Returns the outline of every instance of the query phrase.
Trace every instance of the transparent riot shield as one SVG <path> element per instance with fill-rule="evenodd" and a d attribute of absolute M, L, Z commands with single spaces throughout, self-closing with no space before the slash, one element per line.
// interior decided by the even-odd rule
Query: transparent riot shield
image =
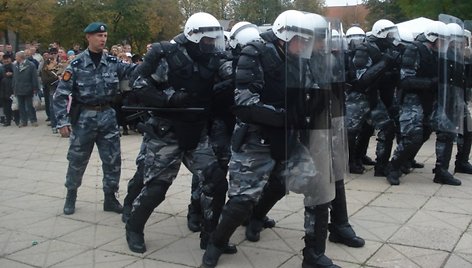
<path fill-rule="evenodd" d="M 438 91 L 437 108 L 435 118 L 435 124 L 438 131 L 457 133 L 463 133 L 464 113 L 464 90 L 465 86 L 464 81 L 464 51 L 465 45 L 463 31 L 463 22 L 459 19 L 453 16 L 444 14 L 440 14 L 438 20 L 446 25 L 449 37 L 445 39 L 438 39 L 439 59 L 439 80 Z"/>
<path fill-rule="evenodd" d="M 329 104 L 330 100 L 330 91 L 331 73 L 328 68 L 330 57 L 330 34 L 328 24 L 325 18 L 316 14 L 306 13 L 299 18 L 298 25 L 304 25 L 303 30 L 287 21 L 288 26 L 294 31 L 292 39 L 285 44 L 286 65 L 286 95 L 287 129 L 288 136 L 292 138 L 291 153 L 287 160 L 286 169 L 288 173 L 286 177 L 288 190 L 298 193 L 304 194 L 304 206 L 314 206 L 327 203 L 334 199 L 335 192 L 334 181 L 331 176 L 332 171 L 331 136 L 330 131 L 331 125 Z"/>
<path fill-rule="evenodd" d="M 330 85 L 331 89 L 330 100 L 331 134 L 332 156 L 333 174 L 336 181 L 345 179 L 346 175 L 349 171 L 348 161 L 349 151 L 347 137 L 347 129 L 344 124 L 345 120 L 345 50 L 345 38 L 343 38 L 343 29 L 342 24 L 339 19 L 333 18 L 329 18 L 329 22 L 331 35 L 329 62 L 329 68 L 331 81 Z"/>
<path fill-rule="evenodd" d="M 466 128 L 465 128 L 468 132 L 472 132 L 472 20 L 464 20 L 464 30 L 465 34 L 464 38 L 465 42 L 464 60 L 465 68 L 465 93 L 466 117 Z"/>

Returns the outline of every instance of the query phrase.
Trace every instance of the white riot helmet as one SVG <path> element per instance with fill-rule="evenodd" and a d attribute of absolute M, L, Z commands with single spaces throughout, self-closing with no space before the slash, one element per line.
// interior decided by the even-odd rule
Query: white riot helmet
<path fill-rule="evenodd" d="M 272 29 L 275 35 L 281 40 L 287 42 L 291 40 L 295 36 L 299 36 L 308 39 L 312 38 L 313 34 L 313 23 L 309 20 L 307 20 L 303 12 L 294 10 L 288 10 L 281 13 L 275 20 L 273 24 Z"/>
<path fill-rule="evenodd" d="M 456 23 L 449 23 L 445 26 L 447 26 L 450 37 L 452 40 L 457 41 L 463 42 L 464 40 L 464 32 L 463 28 Z"/>
<path fill-rule="evenodd" d="M 224 51 L 225 46 L 224 39 L 223 28 L 215 17 L 210 14 L 202 12 L 191 15 L 185 24 L 184 30 L 184 34 L 187 39 L 192 42 L 200 44 L 201 51 L 205 53 L 209 52 Z"/>
<path fill-rule="evenodd" d="M 310 58 L 313 42 L 314 26 L 314 22 L 304 13 L 300 11 L 292 10 L 288 10 L 281 13 L 275 20 L 273 24 L 272 29 L 276 37 L 281 40 L 288 43 L 297 37 L 297 41 L 303 42 L 304 46 L 303 51 L 297 51 L 298 56 L 305 58 Z"/>
<path fill-rule="evenodd" d="M 448 27 L 442 22 L 438 21 L 434 21 L 434 22 L 428 24 L 425 29 L 424 31 L 424 35 L 427 40 L 432 43 L 433 43 L 439 38 L 444 40 L 444 39 L 448 38 L 449 34 Z"/>
<path fill-rule="evenodd" d="M 305 16 L 312 22 L 313 26 L 312 25 L 314 32 L 314 50 L 318 51 L 325 50 L 329 49 L 328 42 L 330 41 L 330 37 L 329 26 L 328 21 L 322 16 L 318 14 L 312 13 L 306 13 Z"/>
<path fill-rule="evenodd" d="M 246 21 L 242 21 L 235 24 L 232 28 L 230 32 L 229 44 L 231 48 L 235 49 L 237 47 L 238 43 L 241 47 L 252 41 L 259 40 L 261 40 L 259 33 L 259 30 L 257 26 Z"/>
<path fill-rule="evenodd" d="M 394 37 L 398 36 L 398 31 L 397 27 L 394 23 L 389 20 L 383 19 L 379 19 L 381 20 L 376 21 L 373 26 L 372 29 L 372 35 L 378 38 L 382 38 L 383 39 L 389 37 Z"/>
<path fill-rule="evenodd" d="M 348 44 L 349 42 L 350 44 L 351 40 L 362 41 L 365 39 L 366 35 L 366 34 L 360 27 L 354 26 L 352 27 L 350 27 L 346 32 L 346 36 Z"/>

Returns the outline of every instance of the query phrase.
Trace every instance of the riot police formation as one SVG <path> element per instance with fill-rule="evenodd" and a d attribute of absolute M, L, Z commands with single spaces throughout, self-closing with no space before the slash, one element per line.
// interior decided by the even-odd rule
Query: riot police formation
<path fill-rule="evenodd" d="M 347 126 L 349 135 L 350 144 L 355 144 L 364 123 L 367 119 L 369 115 L 376 129 L 378 129 L 376 152 L 376 161 L 374 171 L 374 176 L 385 176 L 386 167 L 387 167 L 395 135 L 395 124 L 396 112 L 394 100 L 395 90 L 399 76 L 399 70 L 400 52 L 397 46 L 400 40 L 396 26 L 390 21 L 382 19 L 373 24 L 371 36 L 367 37 L 365 42 L 356 48 L 352 61 L 352 65 L 356 76 L 352 82 L 352 86 L 356 91 L 364 93 L 359 96 L 362 104 L 357 107 L 347 106 L 349 117 Z"/>
<path fill-rule="evenodd" d="M 325 154 L 330 155 L 329 130 L 329 106 L 323 104 L 323 96 L 309 74 L 309 60 L 311 56 L 314 36 L 315 22 L 309 15 L 298 11 L 290 10 L 280 14 L 274 22 L 272 29 L 260 35 L 266 43 L 254 42 L 248 43 L 241 52 L 236 71 L 235 107 L 234 111 L 237 117 L 237 124 L 233 135 L 232 152 L 229 168 L 230 185 L 228 193 L 229 199 L 224 207 L 221 220 L 211 237 L 210 242 L 202 260 L 202 267 L 215 267 L 231 236 L 238 226 L 248 217 L 251 217 L 245 234 L 252 233 L 254 240 L 258 240 L 262 220 L 277 201 L 285 195 L 287 189 L 304 195 L 305 215 L 305 242 L 303 267 L 336 267 L 329 258 L 324 255 L 326 235 L 315 237 L 315 233 L 327 233 L 327 221 L 320 221 L 314 216 L 318 205 L 329 203 L 334 197 L 334 186 L 329 177 L 330 161 L 320 161 L 326 173 L 315 172 L 315 156 L 320 156 L 320 148 L 315 147 L 321 144 L 327 145 Z"/>
<path fill-rule="evenodd" d="M 410 165 L 421 146 L 434 130 L 437 135 L 436 149 L 437 157 L 434 181 L 442 184 L 461 185 L 447 170 L 454 138 L 459 136 L 456 172 L 472 173 L 468 158 L 471 138 L 464 103 L 464 72 L 469 71 L 465 66 L 462 43 L 449 37 L 453 31 L 462 36 L 457 26 L 437 22 L 428 26 L 426 30 L 404 49 L 398 45 L 399 38 L 396 26 L 388 20 L 379 20 L 373 25 L 372 36 L 366 38 L 362 29 L 355 27 L 348 30 L 348 52 L 342 37 L 342 27 L 339 22 L 316 14 L 288 10 L 278 16 L 270 30 L 259 34 L 256 26 L 248 22 L 241 22 L 232 27 L 225 46 L 222 27 L 211 14 L 197 12 L 187 20 L 183 32 L 170 41 L 153 44 L 144 61 L 136 70 L 133 80 L 133 91 L 145 106 L 152 107 L 149 120 L 139 127 L 145 134 L 136 162 L 136 174 L 129 183 L 122 218 L 126 225 L 126 239 L 131 252 L 145 253 L 144 226 L 155 208 L 161 204 L 182 163 L 190 170 L 193 176 L 187 223 L 190 230 L 200 232 L 200 248 L 206 250 L 202 259 L 202 267 L 216 267 L 221 254 L 235 254 L 238 248 L 228 242 L 238 226 L 246 223 L 245 239 L 252 242 L 259 241 L 264 227 L 274 227 L 275 222 L 267 217 L 268 212 L 289 191 L 303 195 L 305 242 L 302 267 L 338 267 L 325 255 L 328 232 L 330 241 L 353 247 L 363 247 L 366 241 L 356 235 L 348 220 L 344 179 L 346 172 L 363 173 L 365 164 L 373 164 L 365 155 L 373 127 L 378 129 L 375 176 L 386 176 L 391 185 L 398 185 L 401 174 Z M 390 163 L 389 158 L 396 132 L 400 133 L 396 150 Z M 395 108 L 396 97 L 401 109 Z M 439 97 L 445 91 L 454 93 Z M 226 192 L 229 198 L 225 205 Z"/>
<path fill-rule="evenodd" d="M 161 42 L 153 44 L 151 50 L 146 54 L 144 62 L 136 69 L 139 76 L 133 84 L 134 89 L 146 105 L 159 108 L 146 123 L 150 131 L 144 134 L 150 139 L 146 140 L 144 162 L 144 186 L 133 202 L 133 207 L 126 223 L 126 236 L 129 248 L 133 251 L 142 253 L 146 251 L 144 240 L 144 226 L 153 211 L 165 198 L 165 194 L 177 175 L 182 161 L 193 174 L 198 175 L 202 195 L 201 202 L 204 215 L 200 247 L 206 249 L 209 236 L 217 222 L 224 204 L 227 187 L 226 174 L 219 164 L 209 144 L 206 128 L 209 116 L 209 110 L 213 96 L 213 88 L 218 71 L 220 60 L 219 52 L 224 52 L 224 40 L 222 27 L 212 15 L 205 13 L 196 13 L 187 20 L 183 33 L 176 37 L 173 42 Z M 235 253 L 236 248 L 225 244 L 224 252 Z"/>
<path fill-rule="evenodd" d="M 88 49 L 77 56 L 66 69 L 54 95 L 54 109 L 57 119 L 57 127 L 63 137 L 70 137 L 70 145 L 67 157 L 69 164 L 66 176 L 67 195 L 64 207 L 64 215 L 74 214 L 77 191 L 81 184 L 83 176 L 95 143 L 98 148 L 102 162 L 103 176 L 103 190 L 105 194 L 103 210 L 122 213 L 122 207 L 114 195 L 118 190 L 121 168 L 120 135 L 116 119 L 115 110 L 111 108 L 112 101 L 118 93 L 119 82 L 128 76 L 133 69 L 132 65 L 119 62 L 116 57 L 106 55 L 103 51 L 107 38 L 107 26 L 100 22 L 95 22 L 88 25 L 84 30 L 89 44 Z"/>

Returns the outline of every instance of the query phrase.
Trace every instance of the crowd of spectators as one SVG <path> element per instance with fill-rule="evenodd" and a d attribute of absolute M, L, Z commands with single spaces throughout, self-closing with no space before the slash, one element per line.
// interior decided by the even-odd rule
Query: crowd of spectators
<path fill-rule="evenodd" d="M 0 124 L 6 128 L 13 124 L 21 128 L 30 125 L 34 127 L 38 126 L 36 113 L 43 103 L 46 116 L 46 124 L 52 128 L 52 133 L 57 134 L 56 123 L 52 102 L 53 95 L 66 67 L 82 50 L 79 44 L 75 44 L 68 50 L 61 46 L 57 41 L 44 48 L 37 43 L 26 43 L 23 50 L 15 52 L 11 44 L 0 44 Z M 117 57 L 122 62 L 139 64 L 143 59 L 139 54 L 133 54 L 130 44 L 117 44 L 107 48 L 104 52 Z M 123 130 L 123 135 L 128 135 L 128 128 L 135 130 L 133 125 L 129 126 L 125 119 L 126 115 L 120 108 L 126 101 L 126 96 L 130 90 L 128 84 L 124 82 L 121 87 L 121 93 L 114 106 L 117 111 L 118 121 Z"/>

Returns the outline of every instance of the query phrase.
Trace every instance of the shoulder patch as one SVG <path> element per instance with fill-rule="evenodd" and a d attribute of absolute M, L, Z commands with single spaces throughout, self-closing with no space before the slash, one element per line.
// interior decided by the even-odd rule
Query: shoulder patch
<path fill-rule="evenodd" d="M 64 82 L 68 82 L 71 78 L 72 77 L 72 73 L 70 71 L 66 70 L 63 74 L 62 79 Z"/>

